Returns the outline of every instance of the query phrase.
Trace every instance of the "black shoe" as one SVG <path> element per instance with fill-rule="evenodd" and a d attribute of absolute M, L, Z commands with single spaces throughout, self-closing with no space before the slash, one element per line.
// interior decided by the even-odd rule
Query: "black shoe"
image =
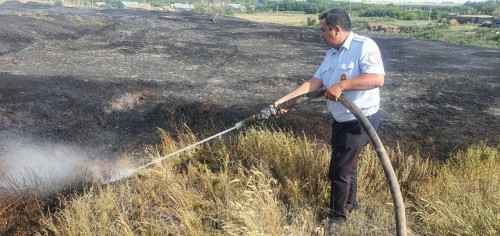
<path fill-rule="evenodd" d="M 357 210 L 358 210 L 359 206 L 360 205 L 356 202 L 352 203 L 346 203 L 346 207 L 345 207 L 348 212 L 351 213 Z"/>

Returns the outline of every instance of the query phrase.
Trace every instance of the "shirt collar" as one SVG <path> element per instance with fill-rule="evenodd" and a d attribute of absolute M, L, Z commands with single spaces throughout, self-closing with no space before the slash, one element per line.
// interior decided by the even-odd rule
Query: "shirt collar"
<path fill-rule="evenodd" d="M 345 49 L 349 49 L 352 41 L 354 37 L 354 33 L 351 31 L 349 34 L 349 35 L 344 42 L 340 49 L 345 48 Z"/>
<path fill-rule="evenodd" d="M 351 44 L 354 37 L 354 33 L 351 31 L 348 36 L 345 40 L 341 47 L 340 47 L 338 51 L 336 48 L 331 48 L 330 50 L 332 54 L 334 54 L 338 53 L 343 50 L 343 48 L 348 50 L 349 49 Z"/>

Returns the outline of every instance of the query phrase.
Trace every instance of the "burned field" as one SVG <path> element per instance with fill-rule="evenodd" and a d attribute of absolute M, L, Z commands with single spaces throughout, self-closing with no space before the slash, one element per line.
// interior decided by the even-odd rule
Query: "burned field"
<path fill-rule="evenodd" d="M 219 17 L 214 23 L 210 16 L 181 13 L 135 10 L 85 9 L 56 7 L 31 3 L 26 4 L 8 2 L 0 5 L 0 138 L 1 150 L 10 139 L 25 142 L 45 142 L 71 144 L 85 150 L 92 150 L 92 155 L 113 155 L 141 150 L 144 146 L 158 141 L 157 127 L 172 131 L 172 124 L 182 122 L 201 135 L 209 135 L 233 126 L 237 122 L 258 112 L 311 76 L 319 65 L 327 48 L 320 40 L 317 29 L 255 23 L 231 17 Z M 370 35 L 380 46 L 386 69 L 386 83 L 382 90 L 383 123 L 379 134 L 386 145 L 395 146 L 397 141 L 405 148 L 412 149 L 418 147 L 429 156 L 446 157 L 454 148 L 466 148 L 471 143 L 486 140 L 490 144 L 499 145 L 500 136 L 500 49 L 448 45 L 440 42 L 393 38 L 377 35 Z M 322 100 L 317 100 L 301 105 L 282 118 L 269 120 L 260 125 L 286 128 L 328 141 L 331 119 Z"/>

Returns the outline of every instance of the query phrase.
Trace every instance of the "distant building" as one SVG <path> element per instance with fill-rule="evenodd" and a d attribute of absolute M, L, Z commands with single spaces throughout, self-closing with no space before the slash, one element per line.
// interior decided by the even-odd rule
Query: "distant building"
<path fill-rule="evenodd" d="M 500 28 L 500 17 L 496 16 L 497 17 L 493 17 L 492 22 L 492 26 L 490 27 L 495 28 Z"/>
<path fill-rule="evenodd" d="M 173 9 L 186 10 L 190 10 L 195 9 L 195 6 L 190 4 L 178 3 L 173 3 L 175 4 L 171 4 L 171 8 Z"/>
<path fill-rule="evenodd" d="M 481 24 L 486 21 L 492 21 L 493 17 L 494 16 L 484 15 L 451 15 L 448 20 L 451 19 L 456 19 L 460 24 L 473 23 L 477 24 Z"/>
<path fill-rule="evenodd" d="M 132 8 L 137 7 L 139 3 L 137 2 L 122 1 L 122 2 L 124 6 L 124 8 Z"/>

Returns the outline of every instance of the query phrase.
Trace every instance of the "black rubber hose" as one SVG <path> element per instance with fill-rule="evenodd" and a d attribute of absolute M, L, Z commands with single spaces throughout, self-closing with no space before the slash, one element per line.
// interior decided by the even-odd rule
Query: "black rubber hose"
<path fill-rule="evenodd" d="M 402 235 L 407 235 L 405 209 L 403 200 L 398 181 L 389 158 L 383 145 L 375 130 L 367 118 L 355 104 L 342 94 L 338 100 L 356 117 L 369 137 L 373 146 L 374 146 L 381 163 L 390 186 L 390 189 L 394 205 L 395 214 L 397 231 L 397 235 L 404 236 Z M 324 96 L 326 89 L 318 89 L 292 98 L 280 104 L 276 108 L 277 112 L 281 109 L 287 109 L 306 101 Z"/>
<path fill-rule="evenodd" d="M 370 139 L 373 146 L 374 146 L 379 158 L 390 186 L 391 193 L 394 205 L 395 214 L 397 231 L 397 235 L 400 236 L 407 235 L 406 218 L 405 213 L 405 209 L 403 199 L 398 181 L 392 166 L 390 160 L 382 143 L 375 130 L 367 118 L 355 104 L 342 94 L 339 99 L 339 100 L 356 118 L 361 124 L 363 128 L 368 135 Z"/>

